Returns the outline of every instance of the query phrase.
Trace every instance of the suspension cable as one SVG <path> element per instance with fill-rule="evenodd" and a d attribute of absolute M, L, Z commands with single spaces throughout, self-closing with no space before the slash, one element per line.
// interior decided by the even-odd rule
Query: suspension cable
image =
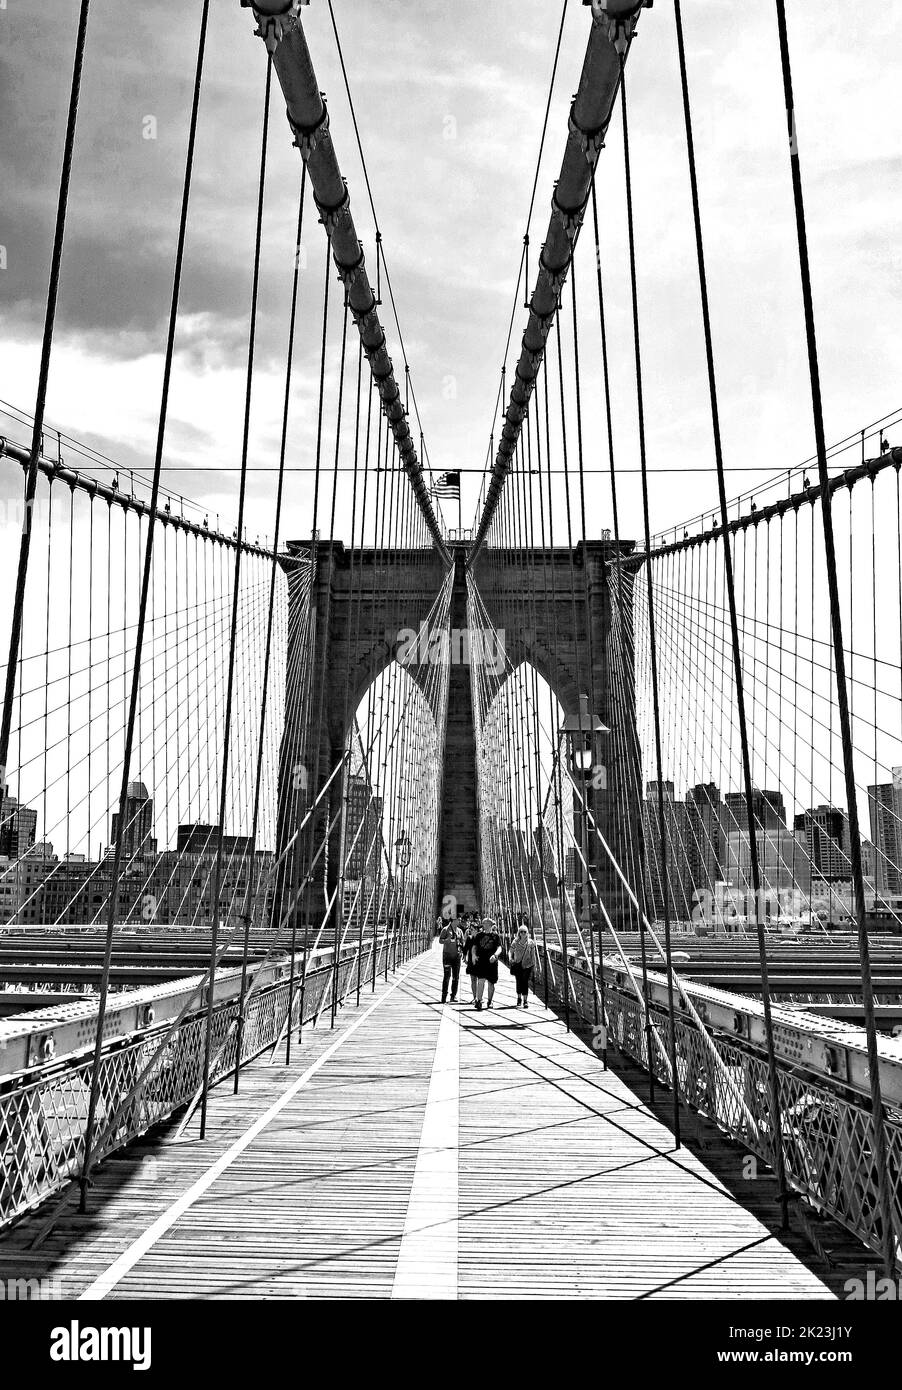
<path fill-rule="evenodd" d="M 16 677 L 22 634 L 25 595 L 33 527 L 33 514 L 42 444 L 45 408 L 55 324 L 77 122 L 87 34 L 90 0 L 81 0 L 69 100 L 46 308 L 41 347 L 36 404 L 25 486 L 25 504 L 12 617 L 2 715 L 0 719 L 0 792 L 5 792 Z"/>
<path fill-rule="evenodd" d="M 751 883 L 754 901 L 766 1038 L 769 1095 L 774 1138 L 774 1161 L 783 1228 L 788 1227 L 788 1202 L 773 1026 L 766 939 L 761 900 L 761 876 L 754 806 L 751 758 L 746 717 L 744 680 L 737 612 L 732 550 L 729 537 L 726 487 L 704 249 L 687 69 L 680 0 L 674 4 L 692 203 L 715 461 L 723 540 L 724 575 L 729 607 L 732 659 L 748 826 Z"/>
<path fill-rule="evenodd" d="M 146 540 L 137 634 L 126 729 L 118 820 L 108 903 L 106 934 L 84 1144 L 84 1156 L 81 1180 L 80 1211 L 85 1212 L 90 1174 L 93 1136 L 95 1126 L 105 1019 L 111 969 L 128 790 L 140 680 L 141 657 L 152 566 L 153 544 L 169 398 L 192 179 L 210 0 L 204 0 L 200 23 L 185 169 L 169 317 L 149 519 Z M 85 0 L 82 16 L 86 18 L 87 4 Z"/>
<path fill-rule="evenodd" d="M 871 1128 L 881 1212 L 883 1260 L 888 1278 L 895 1274 L 896 1256 L 893 1211 L 888 1184 L 888 1154 L 885 1129 L 885 1116 L 879 1072 L 879 1058 L 865 898 L 856 783 L 832 508 L 832 496 L 829 486 L 821 388 L 804 204 L 796 126 L 791 66 L 784 0 L 776 0 L 785 106 L 789 135 L 790 164 L 794 201 L 800 275 L 802 288 L 811 398 L 821 496 L 822 525 L 827 575 L 832 642 L 847 807 L 851 866 L 862 980 L 862 995 L 866 1029 L 871 1101 Z"/>
<path fill-rule="evenodd" d="M 220 791 L 212 902 L 211 947 L 204 1048 L 203 1081 L 199 1132 L 201 1140 L 205 1137 L 210 1077 L 214 995 L 214 980 L 222 886 L 224 836 L 231 747 L 237 629 L 241 587 L 242 552 L 240 546 L 235 549 L 231 620 L 220 782 Z M 272 63 L 272 56 L 267 52 L 264 86 L 264 99 L 248 342 L 237 529 L 239 539 L 243 536 L 247 483 L 247 466 L 254 371 L 266 170 L 268 146 Z"/>
<path fill-rule="evenodd" d="M 664 935 L 667 958 L 668 1005 L 671 1022 L 669 1035 L 674 1107 L 674 1134 L 676 1145 L 680 1146 L 679 1087 L 676 1057 L 676 1032 L 671 957 L 671 907 L 667 871 L 667 846 L 659 690 L 658 657 L 656 636 L 653 577 L 650 563 L 646 570 L 652 694 L 660 849 L 660 874 L 663 890 Z M 636 258 L 633 211 L 627 99 L 624 60 L 622 53 L 620 86 L 632 315 L 637 401 L 638 439 L 642 479 L 643 524 L 646 552 L 650 550 L 651 542 L 644 407 Z"/>

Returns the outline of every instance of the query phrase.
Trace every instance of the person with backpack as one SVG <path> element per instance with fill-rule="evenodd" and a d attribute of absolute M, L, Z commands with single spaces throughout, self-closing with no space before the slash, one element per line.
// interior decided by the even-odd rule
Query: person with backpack
<path fill-rule="evenodd" d="M 514 976 L 517 989 L 517 1007 L 528 1008 L 528 997 L 530 980 L 535 962 L 535 948 L 526 924 L 521 924 L 511 945 L 509 953 L 509 963 L 511 971 Z"/>
<path fill-rule="evenodd" d="M 456 917 L 452 917 L 442 928 L 439 937 L 442 949 L 443 979 L 442 984 L 441 1003 L 447 1003 L 449 982 L 451 987 L 450 1002 L 456 1003 L 463 942 L 463 935 Z"/>

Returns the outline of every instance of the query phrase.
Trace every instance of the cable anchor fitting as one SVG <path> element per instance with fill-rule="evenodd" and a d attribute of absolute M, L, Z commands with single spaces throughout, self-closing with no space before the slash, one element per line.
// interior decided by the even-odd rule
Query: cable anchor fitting
<path fill-rule="evenodd" d="M 302 5 L 309 4 L 309 0 L 285 0 L 281 11 L 277 13 L 266 12 L 252 3 L 252 0 L 240 0 L 241 8 L 252 8 L 257 25 L 255 34 L 263 39 L 268 51 L 273 53 L 287 33 L 300 27 L 299 11 Z"/>
<path fill-rule="evenodd" d="M 568 121 L 569 138 L 580 149 L 590 166 L 594 167 L 604 146 L 607 129 L 607 124 L 593 131 L 585 131 L 576 122 L 574 116 L 574 101 L 571 105 Z"/>
<path fill-rule="evenodd" d="M 328 134 L 330 122 L 325 98 L 321 93 L 321 98 L 323 102 L 323 112 L 319 121 L 310 127 L 303 127 L 294 122 L 291 116 L 290 111 L 286 110 L 288 123 L 294 137 L 293 144 L 298 148 L 305 163 L 316 149 L 323 138 Z"/>
<path fill-rule="evenodd" d="M 651 8 L 654 0 L 639 0 L 631 5 L 623 3 L 623 0 L 589 0 L 592 9 L 593 23 L 601 28 L 619 56 L 624 58 L 636 28 L 639 11 L 643 8 Z"/>
<path fill-rule="evenodd" d="M 332 207 L 325 207 L 314 194 L 314 199 L 320 216 L 320 220 L 330 238 L 334 237 L 336 231 L 341 223 L 350 218 L 350 202 L 347 182 L 343 178 L 344 192 L 343 197 L 340 203 Z"/>
<path fill-rule="evenodd" d="M 583 220 L 588 198 L 583 203 L 579 208 L 571 211 L 565 210 L 557 203 L 556 192 L 552 195 L 551 205 L 552 209 L 552 214 L 561 225 L 571 247 L 575 245 Z"/>
<path fill-rule="evenodd" d="M 570 262 L 556 271 L 551 270 L 544 262 L 544 253 L 540 260 L 540 265 L 549 282 L 549 287 L 557 304 L 559 304 L 561 293 L 565 284 Z M 546 314 L 535 314 L 543 326 L 546 318 L 550 324 L 556 313 L 556 309 Z M 552 200 L 553 207 L 563 221 L 563 216 Z"/>
<path fill-rule="evenodd" d="M 520 379 L 526 381 L 533 385 L 540 371 L 544 355 L 543 350 L 532 350 L 524 347 L 524 352 L 526 356 L 528 364 L 533 373 L 533 378 L 522 378 L 518 367 L 517 374 Z"/>
<path fill-rule="evenodd" d="M 360 279 L 364 268 L 365 258 L 362 243 L 358 241 L 359 255 L 356 261 L 351 266 L 345 266 L 337 263 L 338 274 L 348 295 Z M 371 311 L 375 305 L 373 304 L 369 309 L 358 312 L 351 307 L 351 311 L 356 323 L 360 317 Z"/>

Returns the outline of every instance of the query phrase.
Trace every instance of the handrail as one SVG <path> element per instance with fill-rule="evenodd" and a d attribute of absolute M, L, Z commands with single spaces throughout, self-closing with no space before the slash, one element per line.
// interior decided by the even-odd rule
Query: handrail
<path fill-rule="evenodd" d="M 870 1143 L 870 1096 L 846 1076 L 816 1066 L 807 1045 L 815 1033 L 830 1033 L 825 1053 L 842 1050 L 842 1033 L 860 1033 L 815 1016 L 774 1009 L 776 1040 L 783 1050 L 777 1061 L 778 1100 L 783 1117 L 784 1157 L 787 1182 L 819 1209 L 825 1211 L 875 1252 L 883 1249 Z M 774 1159 L 765 1077 L 767 1065 L 762 1039 L 751 1037 L 745 1023 L 762 1012 L 760 1002 L 698 984 L 691 987 L 699 1010 L 706 1009 L 704 1045 L 697 1025 L 678 1009 L 674 1020 L 669 1017 L 665 975 L 649 971 L 650 1003 L 663 1027 L 674 1026 L 681 1100 L 771 1166 Z M 605 1017 L 602 1031 L 594 1022 L 596 984 L 588 961 L 568 960 L 568 1008 L 596 1032 L 597 1046 L 613 1047 L 649 1071 L 648 1045 L 641 1007 L 610 957 L 603 965 Z M 896 1221 L 902 1224 L 902 1110 L 892 1108 L 887 1113 L 887 1140 L 891 1158 L 889 1177 L 895 1191 Z M 650 1062 L 658 1083 L 669 1085 L 666 1067 L 656 1048 Z M 712 1064 L 707 1050 L 712 1043 L 732 1081 L 727 1086 Z M 562 1007 L 563 996 L 550 969 L 549 994 Z M 896 1251 L 902 1253 L 902 1225 L 896 1225 Z M 899 1084 L 893 1097 L 885 1093 L 891 1107 L 900 1105 Z M 560 950 L 548 945 L 549 964 L 560 957 Z M 902 1059 L 893 1060 L 897 1080 L 902 1074 Z M 736 1104 L 735 1090 L 740 1089 L 744 1104 Z M 752 1108 L 755 1125 L 749 1123 L 747 1108 Z"/>

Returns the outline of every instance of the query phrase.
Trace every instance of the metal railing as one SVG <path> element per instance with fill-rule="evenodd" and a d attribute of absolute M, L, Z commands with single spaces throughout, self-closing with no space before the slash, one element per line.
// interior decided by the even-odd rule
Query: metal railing
<path fill-rule="evenodd" d="M 871 1116 L 868 1096 L 837 1080 L 835 1085 L 806 1069 L 803 1046 L 798 1061 L 778 1057 L 777 1078 L 787 1183 L 817 1209 L 833 1217 L 876 1253 L 884 1250 L 878 1183 L 871 1148 Z M 768 1165 L 774 1165 L 766 1060 L 763 1049 L 713 1028 L 699 1029 L 688 1017 L 677 1014 L 675 1040 L 679 1093 L 683 1102 Z M 565 984 L 561 951 L 550 947 L 544 961 L 540 945 L 535 989 L 542 990 L 546 963 L 549 1001 L 562 1008 L 567 1001 L 571 1010 L 591 1026 L 601 1017 L 600 995 L 587 962 L 571 955 Z M 604 1008 L 607 1042 L 649 1071 L 649 1044 L 641 1003 L 626 989 L 615 984 L 605 969 Z M 902 1110 L 887 1109 L 886 1137 L 897 1265 L 902 1266 Z M 671 1015 L 657 1003 L 652 1003 L 648 1013 L 662 1045 L 653 1042 L 651 1064 L 657 1083 L 670 1087 Z M 739 1011 L 754 1011 L 757 1002 L 735 996 Z"/>
<path fill-rule="evenodd" d="M 35 1207 L 82 1173 L 92 1057 L 88 1048 L 81 1055 L 13 1078 L 0 1096 L 0 1229 Z M 364 988 L 388 967 L 393 969 L 429 944 L 424 934 L 411 934 L 402 940 L 370 938 L 341 952 L 337 963 L 319 958 L 303 980 L 300 972 L 259 989 L 248 1001 L 243 1018 L 239 1020 L 239 999 L 232 997 L 215 1004 L 212 1015 L 212 1084 L 222 1080 L 284 1040 L 287 1030 L 315 1020 L 334 997 L 342 1004 L 359 980 Z M 101 1063 L 97 1125 L 100 1142 L 93 1164 L 117 1150 L 193 1101 L 202 1085 L 205 1032 L 205 1006 L 199 998 L 196 1011 L 185 1018 L 160 1051 L 166 1024 L 109 1040 Z"/>

